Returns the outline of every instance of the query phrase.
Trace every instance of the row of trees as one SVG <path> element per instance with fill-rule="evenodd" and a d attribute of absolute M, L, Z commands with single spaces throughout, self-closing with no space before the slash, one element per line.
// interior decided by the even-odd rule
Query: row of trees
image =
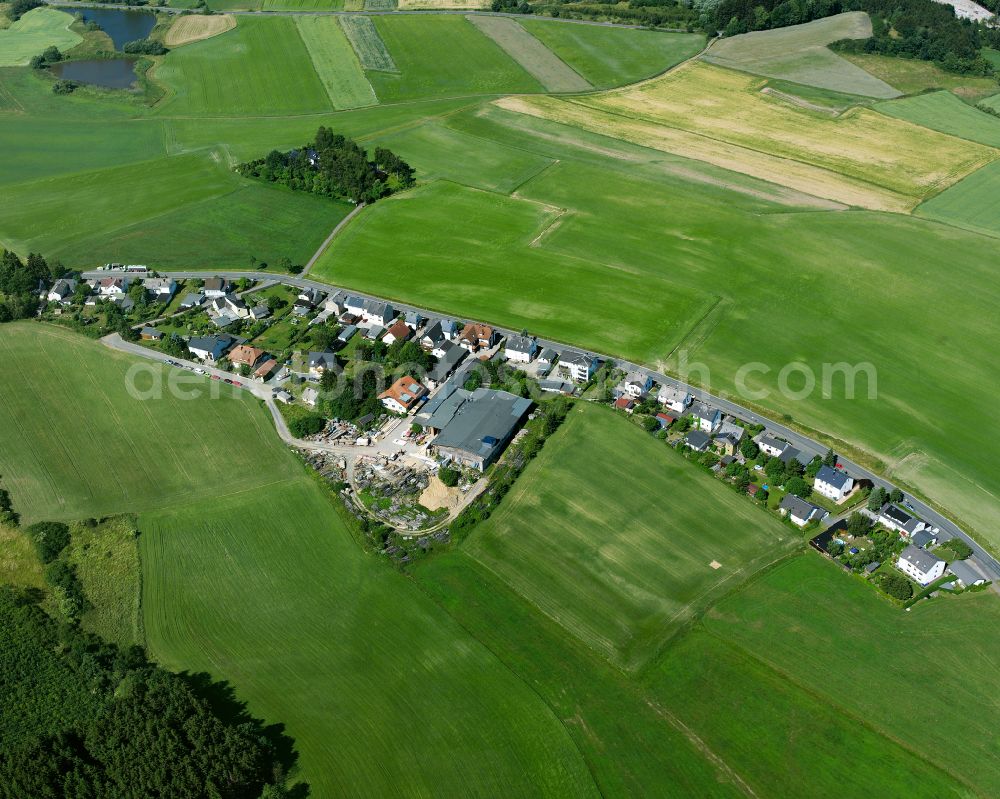
<path fill-rule="evenodd" d="M 324 127 L 320 127 L 315 140 L 298 149 L 282 152 L 273 149 L 266 157 L 239 165 L 236 170 L 242 175 L 288 186 L 293 189 L 331 197 L 346 198 L 356 202 L 371 202 L 414 184 L 413 169 L 400 157 L 386 148 L 376 147 L 370 160 L 365 151 L 353 141 Z"/>

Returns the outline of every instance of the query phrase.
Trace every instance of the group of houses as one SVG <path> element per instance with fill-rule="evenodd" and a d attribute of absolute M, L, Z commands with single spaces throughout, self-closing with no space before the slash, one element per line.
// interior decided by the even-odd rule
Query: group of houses
<path fill-rule="evenodd" d="M 82 281 L 86 289 L 84 303 L 92 307 L 102 301 L 114 303 L 124 311 L 130 311 L 135 305 L 130 290 L 137 280 L 141 283 L 150 302 L 169 302 L 175 295 L 178 287 L 176 281 L 170 278 L 156 277 L 144 277 L 128 274 L 123 274 Z M 39 287 L 39 298 L 45 301 L 63 306 L 70 306 L 76 299 L 82 282 L 75 278 L 65 277 L 55 280 L 50 287 L 43 283 Z"/>

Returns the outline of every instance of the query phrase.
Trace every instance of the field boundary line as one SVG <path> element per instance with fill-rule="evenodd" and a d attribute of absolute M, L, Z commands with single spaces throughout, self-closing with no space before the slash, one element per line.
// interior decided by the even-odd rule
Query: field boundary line
<path fill-rule="evenodd" d="M 327 237 L 321 244 L 317 250 L 309 260 L 301 272 L 301 276 L 306 276 L 320 257 L 330 245 L 341 230 L 366 207 L 366 203 L 361 202 L 348 214 L 339 221 Z"/>

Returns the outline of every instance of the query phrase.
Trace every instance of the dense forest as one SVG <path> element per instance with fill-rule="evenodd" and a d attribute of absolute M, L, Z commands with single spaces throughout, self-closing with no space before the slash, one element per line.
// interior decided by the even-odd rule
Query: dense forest
<path fill-rule="evenodd" d="M 712 27 L 731 35 L 798 24 L 847 11 L 866 11 L 872 17 L 873 36 L 865 40 L 845 40 L 834 44 L 834 49 L 855 52 L 873 53 L 931 61 L 951 72 L 982 75 L 993 74 L 993 67 L 978 53 L 984 44 L 992 44 L 999 34 L 970 21 L 957 19 L 951 6 L 928 0 L 721 0 L 712 13 Z"/>
<path fill-rule="evenodd" d="M 293 189 L 336 198 L 345 198 L 355 202 L 371 202 L 414 184 L 413 169 L 397 155 L 385 148 L 375 147 L 371 161 L 366 152 L 353 141 L 321 126 L 314 141 L 288 152 L 272 151 L 264 158 L 239 165 L 236 171 L 244 176 L 281 184 Z"/>
<path fill-rule="evenodd" d="M 32 252 L 24 262 L 15 252 L 4 250 L 0 254 L 0 323 L 33 316 L 39 307 L 39 282 L 48 282 L 65 274 L 65 269 L 56 262 L 51 267 L 41 255 Z"/>

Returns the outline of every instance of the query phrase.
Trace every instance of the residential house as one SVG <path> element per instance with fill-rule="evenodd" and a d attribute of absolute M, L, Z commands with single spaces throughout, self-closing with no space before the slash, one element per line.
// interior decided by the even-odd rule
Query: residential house
<path fill-rule="evenodd" d="M 644 397 L 653 387 L 653 380 L 650 375 L 639 371 L 629 372 L 619 385 L 615 387 L 614 391 L 615 397 L 627 396 L 633 399 L 639 399 Z"/>
<path fill-rule="evenodd" d="M 987 583 L 987 579 L 978 572 L 969 564 L 963 561 L 955 561 L 948 566 L 948 571 L 955 576 L 956 580 L 962 587 L 967 588 Z"/>
<path fill-rule="evenodd" d="M 686 389 L 669 386 L 662 386 L 657 395 L 657 400 L 676 414 L 684 414 L 693 401 L 693 397 Z"/>
<path fill-rule="evenodd" d="M 346 325 L 340 332 L 337 337 L 337 341 L 345 345 L 357 332 L 358 328 L 354 325 Z"/>
<path fill-rule="evenodd" d="M 636 404 L 635 399 L 625 394 L 623 394 L 614 401 L 613 406 L 615 409 L 624 411 L 631 414 Z"/>
<path fill-rule="evenodd" d="M 730 434 L 719 434 L 713 437 L 713 446 L 721 453 L 726 456 L 734 456 L 736 452 L 736 441 Z"/>
<path fill-rule="evenodd" d="M 186 310 L 197 307 L 202 304 L 205 298 L 204 295 L 199 292 L 192 292 L 185 295 L 180 305 L 180 310 Z"/>
<path fill-rule="evenodd" d="M 300 297 L 295 300 L 295 301 L 292 307 L 292 314 L 299 317 L 303 317 L 307 315 L 313 310 L 315 306 L 307 300 L 305 300 Z"/>
<path fill-rule="evenodd" d="M 404 323 L 414 332 L 423 325 L 425 319 L 421 314 L 415 311 L 411 311 L 406 313 L 404 317 Z"/>
<path fill-rule="evenodd" d="M 538 382 L 539 387 L 543 392 L 558 393 L 568 396 L 574 395 L 577 391 L 576 386 L 572 383 L 556 379 L 543 379 Z"/>
<path fill-rule="evenodd" d="M 278 364 L 276 360 L 270 356 L 266 356 L 253 372 L 253 377 L 262 381 L 266 381 L 278 368 Z"/>
<path fill-rule="evenodd" d="M 459 345 L 471 353 L 475 353 L 481 350 L 489 350 L 499 342 L 499 334 L 490 326 L 479 323 L 470 323 L 464 327 L 459 338 Z"/>
<path fill-rule="evenodd" d="M 927 525 L 914 517 L 894 504 L 887 503 L 880 510 L 877 521 L 890 530 L 898 532 L 903 536 L 910 537 L 915 533 L 925 529 Z"/>
<path fill-rule="evenodd" d="M 77 287 L 77 281 L 72 279 L 63 278 L 56 281 L 52 287 L 48 291 L 45 297 L 49 302 L 54 302 L 65 305 L 70 304 Z"/>
<path fill-rule="evenodd" d="M 218 335 L 193 337 L 188 342 L 188 348 L 192 355 L 204 362 L 215 362 L 221 359 L 229 349 L 237 341 L 231 336 L 222 334 Z"/>
<path fill-rule="evenodd" d="M 98 294 L 106 298 L 120 297 L 126 295 L 129 282 L 128 278 L 120 277 L 110 277 L 101 279 L 97 283 L 97 288 Z"/>
<path fill-rule="evenodd" d="M 852 491 L 854 487 L 854 479 L 843 472 L 825 465 L 820 468 L 815 477 L 813 488 L 817 493 L 838 503 L 843 501 Z"/>
<path fill-rule="evenodd" d="M 767 433 L 763 433 L 757 438 L 757 443 L 761 451 L 771 457 L 779 457 L 792 445 L 788 442 L 774 437 Z"/>
<path fill-rule="evenodd" d="M 920 585 L 925 586 L 942 576 L 947 562 L 932 553 L 909 544 L 901 553 L 896 564 L 897 568 Z"/>
<path fill-rule="evenodd" d="M 338 365 L 336 356 L 333 352 L 325 351 L 321 352 L 317 351 L 313 351 L 308 354 L 308 366 L 310 375 L 314 377 L 319 377 L 327 371 L 336 370 Z"/>
<path fill-rule="evenodd" d="M 442 319 L 440 322 L 442 330 L 446 338 L 450 341 L 455 341 L 459 334 L 459 329 L 456 321 L 449 319 Z"/>
<path fill-rule="evenodd" d="M 297 298 L 302 301 L 308 303 L 310 307 L 317 307 L 323 299 L 323 293 L 318 290 L 311 288 L 302 288 Z"/>
<path fill-rule="evenodd" d="M 354 316 L 360 320 L 363 316 L 365 304 L 365 300 L 356 296 L 347 296 L 344 302 L 344 308 L 345 312 Z"/>
<path fill-rule="evenodd" d="M 559 357 L 557 352 L 553 349 L 549 348 L 543 348 L 539 353 L 536 362 L 538 371 L 543 374 L 548 372 L 554 365 Z"/>
<path fill-rule="evenodd" d="M 225 279 L 217 277 L 212 277 L 204 280 L 202 292 L 206 298 L 212 298 L 225 296 L 229 291 L 229 283 Z"/>
<path fill-rule="evenodd" d="M 286 390 L 282 389 L 278 389 L 272 393 L 272 397 L 277 400 L 286 404 L 291 403 L 294 399 L 292 394 Z"/>
<path fill-rule="evenodd" d="M 377 300 L 360 298 L 352 296 L 345 299 L 345 308 L 346 312 L 356 317 L 361 321 L 367 324 L 375 324 L 385 327 L 395 318 L 396 314 L 391 305 Z"/>
<path fill-rule="evenodd" d="M 142 281 L 143 285 L 147 292 L 154 300 L 167 301 L 177 292 L 177 284 L 173 279 L 167 278 L 147 278 Z"/>
<path fill-rule="evenodd" d="M 597 371 L 599 362 L 597 358 L 584 353 L 564 351 L 559 357 L 558 366 L 559 371 L 567 377 L 577 383 L 587 383 Z"/>
<path fill-rule="evenodd" d="M 694 420 L 698 430 L 710 434 L 716 433 L 721 423 L 722 415 L 720 410 L 712 408 L 701 402 L 693 403 L 690 409 L 690 413 Z"/>
<path fill-rule="evenodd" d="M 505 345 L 504 356 L 507 361 L 526 364 L 530 363 L 538 349 L 537 341 L 530 336 L 512 335 L 507 338 Z"/>
<path fill-rule="evenodd" d="M 228 316 L 234 319 L 248 318 L 250 315 L 250 310 L 244 301 L 239 297 L 233 294 L 229 294 L 211 298 L 206 307 L 206 312 L 211 316 Z"/>
<path fill-rule="evenodd" d="M 382 337 L 386 331 L 386 327 L 376 324 L 368 327 L 365 333 L 365 338 L 372 341 L 376 341 Z"/>
<path fill-rule="evenodd" d="M 104 298 L 105 300 L 117 306 L 122 312 L 126 313 L 132 310 L 135 306 L 134 300 L 126 294 L 122 295 L 116 295 Z"/>
<path fill-rule="evenodd" d="M 688 432 L 684 439 L 684 444 L 697 452 L 706 452 L 709 448 L 711 444 L 711 436 L 700 430 L 693 430 Z"/>
<path fill-rule="evenodd" d="M 308 387 L 302 392 L 301 399 L 304 404 L 310 407 L 316 407 L 320 393 L 314 388 Z"/>
<path fill-rule="evenodd" d="M 251 308 L 250 309 L 250 318 L 257 321 L 271 317 L 271 310 L 266 302 L 261 302 Z"/>
<path fill-rule="evenodd" d="M 252 370 L 264 359 L 267 354 L 263 349 L 244 344 L 240 344 L 229 353 L 228 359 L 236 367 L 245 366 Z"/>
<path fill-rule="evenodd" d="M 404 376 L 391 385 L 388 389 L 380 394 L 379 398 L 384 406 L 390 411 L 399 414 L 405 414 L 412 410 L 428 392 L 427 388 L 415 379 L 409 376 Z"/>
<path fill-rule="evenodd" d="M 782 516 L 787 516 L 795 524 L 800 527 L 804 527 L 810 522 L 816 520 L 821 521 L 829 515 L 827 511 L 792 494 L 787 494 L 782 500 L 779 506 L 779 511 Z"/>
<path fill-rule="evenodd" d="M 467 355 L 467 351 L 457 345 L 445 340 L 439 350 L 434 350 L 437 361 L 428 371 L 426 378 L 433 389 L 442 384 Z M 442 353 L 437 356 L 437 352 Z"/>
<path fill-rule="evenodd" d="M 420 345 L 425 349 L 430 350 L 436 349 L 439 345 L 448 340 L 445 335 L 440 321 L 435 321 L 427 326 L 423 332 L 419 340 Z"/>
<path fill-rule="evenodd" d="M 471 392 L 459 387 L 457 379 L 452 378 L 425 407 L 418 421 L 436 436 L 430 445 L 443 460 L 483 470 L 500 456 L 527 416 L 532 406 L 531 401 L 506 392 L 480 388 Z"/>
<path fill-rule="evenodd" d="M 921 548 L 925 548 L 936 544 L 938 540 L 937 536 L 928 529 L 923 529 L 915 532 L 910 536 L 910 540 L 913 545 Z"/>
<path fill-rule="evenodd" d="M 158 341 L 162 340 L 164 336 L 162 332 L 153 327 L 145 326 L 140 331 L 140 336 L 143 340 L 154 341 Z"/>
<path fill-rule="evenodd" d="M 412 330 L 403 320 L 396 320 L 388 329 L 382 339 L 385 344 L 390 345 L 398 341 L 406 341 L 412 334 Z"/>
<path fill-rule="evenodd" d="M 339 291 L 327 297 L 324 303 L 324 309 L 337 316 L 341 315 L 346 309 L 346 295 Z"/>
<path fill-rule="evenodd" d="M 676 417 L 665 413 L 661 412 L 656 414 L 655 418 L 661 430 L 662 429 L 666 429 L 676 421 Z"/>

